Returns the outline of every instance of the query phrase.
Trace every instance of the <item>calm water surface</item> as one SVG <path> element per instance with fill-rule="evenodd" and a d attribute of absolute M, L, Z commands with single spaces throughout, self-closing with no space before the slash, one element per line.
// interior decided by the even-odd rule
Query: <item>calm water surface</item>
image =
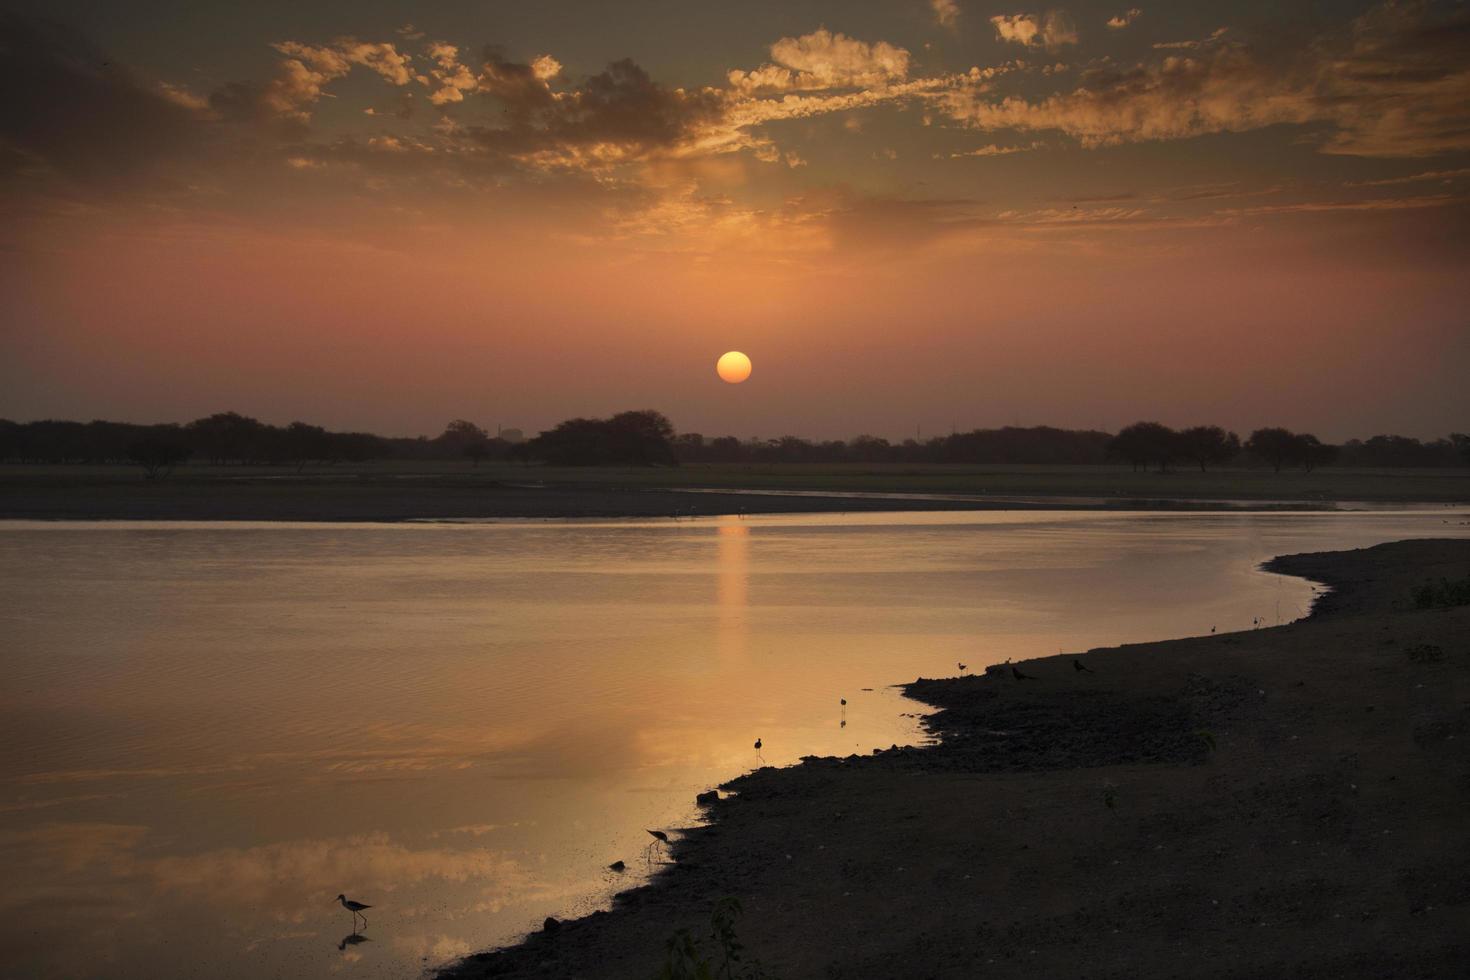
<path fill-rule="evenodd" d="M 999 661 L 1115 643 L 1239 629 L 1301 616 L 1313 593 L 1310 584 L 1256 570 L 1271 555 L 1470 531 L 1458 511 L 1325 515 L 1014 513 L 767 517 L 740 521 L 372 525 L 0 524 L 0 975 L 39 977 L 402 977 L 511 938 L 553 913 L 590 911 L 642 873 L 646 827 L 677 827 L 694 821 L 693 795 L 758 763 L 751 743 L 760 735 L 767 764 L 788 764 L 807 754 L 847 754 L 920 739 L 914 711 L 889 685 Z M 349 944 L 350 916 L 331 900 L 342 891 L 374 905 L 366 942 Z"/>

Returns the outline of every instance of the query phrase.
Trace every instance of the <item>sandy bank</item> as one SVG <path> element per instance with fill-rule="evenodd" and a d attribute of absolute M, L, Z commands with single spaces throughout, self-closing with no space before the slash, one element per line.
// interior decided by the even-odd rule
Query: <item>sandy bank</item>
<path fill-rule="evenodd" d="M 908 693 L 938 709 L 929 722 L 942 744 L 752 772 L 728 785 L 738 795 L 713 805 L 711 826 L 688 831 L 676 847 L 678 863 L 648 886 L 624 894 L 614 909 L 532 936 L 519 947 L 469 958 L 445 976 L 651 978 L 663 964 L 666 939 L 680 926 L 707 935 L 709 908 L 723 895 L 742 899 L 739 939 L 770 975 L 786 978 L 971 977 L 1464 977 L 1470 944 L 1470 607 L 1415 610 L 1408 590 L 1426 579 L 1470 573 L 1470 541 L 1412 541 L 1359 551 L 1278 558 L 1272 568 L 1330 584 L 1334 591 L 1308 620 L 1275 629 L 1090 651 L 1086 655 L 1038 659 L 1017 665 L 1034 680 L 1015 680 L 1007 670 L 980 677 L 915 681 Z"/>

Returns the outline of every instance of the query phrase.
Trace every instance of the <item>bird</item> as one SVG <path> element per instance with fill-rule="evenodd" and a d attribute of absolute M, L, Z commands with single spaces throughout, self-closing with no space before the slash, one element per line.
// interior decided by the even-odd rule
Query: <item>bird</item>
<path fill-rule="evenodd" d="M 759 736 L 754 743 L 754 748 L 757 754 L 757 758 L 764 762 L 763 756 L 761 752 L 763 744 L 762 740 Z"/>
<path fill-rule="evenodd" d="M 847 704 L 847 700 L 844 698 L 840 698 L 840 702 L 841 706 L 845 707 Z"/>
<path fill-rule="evenodd" d="M 758 737 L 754 744 L 755 750 L 760 751 L 762 748 L 762 739 Z"/>
<path fill-rule="evenodd" d="M 367 924 L 367 920 L 365 915 L 363 915 L 364 910 L 373 907 L 370 905 L 347 899 L 344 894 L 339 894 L 336 899 L 342 906 L 350 911 L 353 915 L 354 926 L 358 917 L 362 917 L 364 928 Z"/>
<path fill-rule="evenodd" d="M 1016 667 L 1012 665 L 1011 670 L 1014 679 L 1019 681 L 1024 680 L 1037 679 L 1031 675 L 1025 674 Z"/>
<path fill-rule="evenodd" d="M 1085 665 L 1079 659 L 1075 659 L 1072 661 L 1075 672 L 1092 672 L 1090 668 Z"/>
<path fill-rule="evenodd" d="M 957 665 L 961 673 L 965 672 L 968 668 L 967 664 L 957 662 Z"/>
<path fill-rule="evenodd" d="M 663 845 L 667 853 L 671 855 L 672 851 L 671 844 L 668 836 L 665 832 L 657 830 L 645 830 L 653 838 L 645 852 L 645 860 L 651 865 L 653 858 L 654 851 L 659 845 Z"/>

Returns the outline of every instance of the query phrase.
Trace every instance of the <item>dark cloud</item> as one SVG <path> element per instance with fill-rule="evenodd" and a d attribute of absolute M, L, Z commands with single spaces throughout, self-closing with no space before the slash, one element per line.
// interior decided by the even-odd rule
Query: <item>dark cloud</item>
<path fill-rule="evenodd" d="M 78 32 L 62 24 L 38 20 L 11 13 L 0 14 L 0 139 L 12 150 L 66 177 L 104 183 L 129 178 L 187 144 L 196 133 L 195 112 L 116 63 Z"/>
<path fill-rule="evenodd" d="M 495 60 L 487 62 L 481 74 L 481 90 L 496 98 L 503 106 L 505 125 L 493 127 L 466 127 L 464 135 L 485 149 L 521 157 L 564 156 L 568 163 L 588 161 L 590 157 L 611 162 L 633 159 L 677 145 L 702 126 L 720 120 L 726 103 L 720 93 L 708 90 L 690 92 L 661 85 L 632 60 L 616 61 L 572 90 L 553 94 L 533 66 Z"/>

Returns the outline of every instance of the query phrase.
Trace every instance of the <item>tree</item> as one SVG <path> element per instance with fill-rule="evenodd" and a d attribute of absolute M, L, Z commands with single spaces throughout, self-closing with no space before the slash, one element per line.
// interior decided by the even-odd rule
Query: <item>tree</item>
<path fill-rule="evenodd" d="M 1309 472 L 1319 466 L 1332 462 L 1337 456 L 1337 447 L 1322 443 L 1316 436 L 1306 433 L 1294 433 L 1284 428 L 1275 427 L 1255 430 L 1245 444 L 1246 449 L 1272 466 L 1278 474 L 1284 465 L 1299 465 Z"/>
<path fill-rule="evenodd" d="M 653 410 L 623 412 L 608 419 L 576 418 L 564 421 L 526 444 L 530 455 L 553 465 L 576 466 L 612 465 L 679 465 L 673 448 L 674 428 L 666 417 Z"/>
<path fill-rule="evenodd" d="M 143 467 L 146 479 L 155 480 L 167 476 L 173 467 L 187 459 L 191 454 L 191 450 L 178 441 L 157 437 L 145 437 L 130 444 L 128 448 L 128 458 Z"/>
<path fill-rule="evenodd" d="M 325 428 L 298 421 L 290 424 L 285 430 L 283 442 L 288 457 L 296 462 L 298 474 L 310 460 L 326 460 L 331 455 L 331 439 Z"/>
<path fill-rule="evenodd" d="M 1245 449 L 1272 466 L 1274 471 L 1279 473 L 1283 465 L 1292 461 L 1300 446 L 1295 434 L 1284 428 L 1272 427 L 1255 430 L 1245 443 Z"/>
<path fill-rule="evenodd" d="M 675 430 L 669 419 L 661 413 L 651 409 L 620 412 L 607 421 L 606 425 L 612 439 L 612 454 L 619 462 L 645 466 L 658 465 L 679 465 L 673 449 Z"/>
<path fill-rule="evenodd" d="M 1459 453 L 1462 459 L 1466 464 L 1470 464 L 1470 435 L 1462 433 L 1452 433 L 1449 437 L 1449 441 Z"/>
<path fill-rule="evenodd" d="M 1165 470 L 1170 460 L 1176 456 L 1178 451 L 1178 436 L 1172 429 L 1157 422 L 1137 422 L 1121 430 L 1108 445 L 1108 455 L 1122 458 L 1132 464 L 1135 470 L 1150 463 L 1157 463 L 1161 472 Z"/>
<path fill-rule="evenodd" d="M 1297 444 L 1295 452 L 1296 456 L 1296 462 L 1309 472 L 1321 465 L 1330 464 L 1337 455 L 1337 447 L 1325 444 L 1312 434 L 1300 434 L 1296 436 Z"/>
<path fill-rule="evenodd" d="M 1197 463 L 1203 473 L 1209 464 L 1222 464 L 1230 461 L 1240 452 L 1241 444 L 1235 432 L 1229 432 L 1218 426 L 1195 426 L 1178 433 L 1179 454 Z"/>
<path fill-rule="evenodd" d="M 436 441 L 444 446 L 453 454 L 470 458 L 474 467 L 491 454 L 491 439 L 486 430 L 466 420 L 458 419 L 449 423 Z"/>
<path fill-rule="evenodd" d="M 186 428 L 192 446 L 218 464 L 231 459 L 242 463 L 262 456 L 263 438 L 268 428 L 257 420 L 234 412 L 222 412 L 190 422 Z"/>

